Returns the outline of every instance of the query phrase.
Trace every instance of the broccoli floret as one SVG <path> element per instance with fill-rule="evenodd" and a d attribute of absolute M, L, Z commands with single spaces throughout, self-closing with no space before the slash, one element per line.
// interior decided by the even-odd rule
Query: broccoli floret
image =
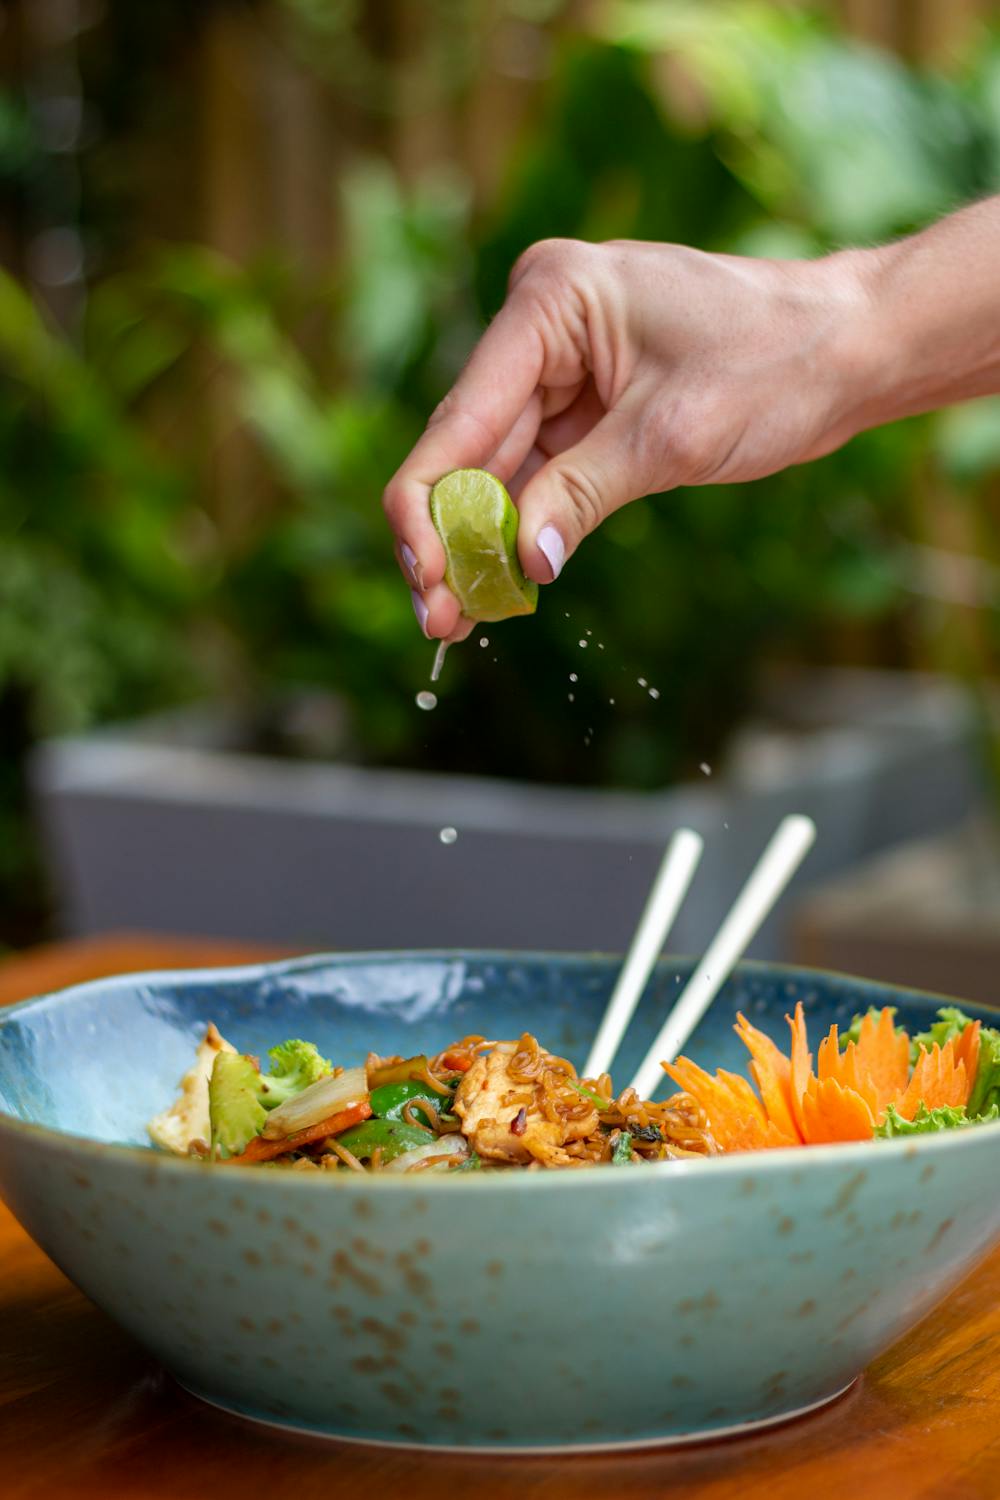
<path fill-rule="evenodd" d="M 290 1039 L 269 1050 L 272 1071 L 263 1076 L 252 1059 L 241 1054 L 221 1054 L 216 1058 L 209 1084 L 209 1107 L 212 1149 L 223 1156 L 237 1155 L 262 1130 L 269 1111 L 300 1093 L 331 1071 L 331 1063 L 321 1056 L 314 1045 L 297 1039 Z"/>
<path fill-rule="evenodd" d="M 320 1055 L 314 1044 L 297 1039 L 290 1039 L 270 1049 L 268 1055 L 271 1062 L 271 1071 L 259 1078 L 261 1104 L 269 1111 L 296 1095 L 331 1071 L 332 1064 Z"/>
<path fill-rule="evenodd" d="M 260 1133 L 268 1116 L 260 1101 L 261 1077 L 251 1058 L 240 1054 L 220 1052 L 216 1057 L 209 1082 L 209 1113 L 211 1132 L 211 1145 L 213 1152 L 227 1157 L 240 1154 L 251 1139 Z"/>

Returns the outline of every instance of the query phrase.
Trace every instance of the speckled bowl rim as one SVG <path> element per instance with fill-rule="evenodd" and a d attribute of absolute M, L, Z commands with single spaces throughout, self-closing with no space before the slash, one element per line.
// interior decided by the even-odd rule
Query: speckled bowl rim
<path fill-rule="evenodd" d="M 0 1007 L 0 1032 L 18 1014 L 43 1005 L 71 1004 L 90 991 L 161 982 L 177 984 L 247 981 L 348 963 L 398 961 L 454 961 L 456 957 L 482 963 L 536 963 L 553 962 L 578 968 L 598 962 L 622 962 L 619 954 L 524 950 L 408 949 L 317 953 L 264 963 L 222 967 L 138 971 L 98 978 Z M 334 1180 L 305 1173 L 257 1174 L 296 1192 L 478 1192 L 503 1193 L 588 1191 L 588 1183 L 613 1191 L 635 1184 L 634 1173 L 568 1172 L 462 1174 L 460 1182 L 450 1175 L 422 1173 L 416 1185 L 403 1174 L 336 1174 Z M 155 1173 L 219 1171 L 225 1168 L 138 1146 L 103 1141 L 23 1120 L 0 1107 L 0 1134 L 73 1150 L 84 1158 L 123 1160 Z M 801 1147 L 786 1147 L 700 1159 L 646 1164 L 641 1179 L 654 1184 L 667 1175 L 670 1180 L 782 1173 L 805 1165 Z M 1000 1025 L 1000 1007 L 837 971 L 790 964 L 745 959 L 733 973 L 778 976 L 797 981 L 834 980 L 874 988 L 890 996 L 913 997 L 948 1004 L 968 1004 L 996 1015 Z M 879 1159 L 907 1158 L 963 1149 L 963 1142 L 981 1140 L 980 1132 L 1000 1133 L 1000 1120 L 969 1129 L 887 1139 L 876 1144 Z M 871 1141 L 809 1146 L 806 1159 L 811 1166 L 859 1163 L 871 1158 Z M 659 959 L 658 968 L 696 963 L 690 956 L 671 954 Z"/>

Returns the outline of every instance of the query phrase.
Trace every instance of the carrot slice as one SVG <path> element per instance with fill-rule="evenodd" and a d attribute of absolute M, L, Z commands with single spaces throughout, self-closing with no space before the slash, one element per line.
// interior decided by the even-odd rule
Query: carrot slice
<path fill-rule="evenodd" d="M 971 1090 L 964 1060 L 956 1060 L 954 1037 L 942 1049 L 936 1042 L 930 1051 L 922 1050 L 907 1088 L 897 1106 L 898 1111 L 905 1119 L 912 1120 L 921 1102 L 930 1110 L 943 1106 L 960 1106 L 966 1103 Z"/>
<path fill-rule="evenodd" d="M 803 1007 L 801 1001 L 796 1004 L 794 1018 L 786 1017 L 791 1030 L 790 1082 L 791 1086 L 791 1105 L 800 1136 L 804 1140 L 808 1140 L 802 1104 L 802 1099 L 812 1072 L 812 1055 L 808 1050 L 806 1027 Z"/>
<path fill-rule="evenodd" d="M 966 1027 L 955 1040 L 955 1054 L 956 1060 L 964 1063 L 969 1093 L 963 1103 L 967 1102 L 977 1075 L 979 1060 L 981 1023 L 977 1020 Z"/>
<path fill-rule="evenodd" d="M 807 1145 L 869 1139 L 873 1136 L 874 1120 L 872 1112 L 865 1100 L 853 1090 L 845 1087 L 834 1078 L 811 1077 L 803 1094 L 801 1104 Z"/>
<path fill-rule="evenodd" d="M 857 1054 L 859 1076 L 864 1079 L 874 1092 L 878 1118 L 883 1117 L 887 1105 L 906 1091 L 909 1074 L 909 1039 L 905 1032 L 897 1032 L 891 1007 L 883 1007 L 877 1018 L 869 1012 L 864 1018 L 860 1027 Z"/>
<path fill-rule="evenodd" d="M 262 1136 L 255 1137 L 247 1145 L 243 1152 L 228 1159 L 226 1165 L 241 1165 L 270 1160 L 341 1132 L 371 1116 L 372 1112 L 369 1102 L 364 1100 L 351 1105 L 319 1122 L 281 1139 L 267 1140 Z"/>
<path fill-rule="evenodd" d="M 798 1137 L 785 1137 L 769 1119 L 763 1106 L 744 1077 L 721 1070 L 713 1077 L 688 1059 L 681 1057 L 672 1064 L 664 1064 L 665 1071 L 682 1090 L 692 1096 L 705 1111 L 713 1135 L 722 1149 L 729 1151 L 743 1151 L 798 1144 Z"/>
<path fill-rule="evenodd" d="M 459 1072 L 464 1073 L 472 1067 L 472 1061 L 467 1055 L 455 1053 L 446 1053 L 440 1057 L 439 1062 L 441 1067 L 451 1072 Z"/>
<path fill-rule="evenodd" d="M 763 1107 L 745 1080 L 739 1080 L 746 1092 L 731 1088 L 728 1080 L 721 1072 L 714 1077 L 686 1058 L 680 1057 L 672 1064 L 664 1064 L 665 1071 L 684 1092 L 690 1094 L 706 1113 L 712 1133 L 722 1149 L 735 1151 L 762 1148 L 767 1138 L 767 1121 Z"/>
<path fill-rule="evenodd" d="M 791 1067 L 789 1060 L 769 1037 L 752 1025 L 742 1013 L 738 1013 L 735 1029 L 751 1055 L 750 1070 L 755 1081 L 767 1115 L 779 1133 L 790 1141 L 802 1141 L 792 1104 Z"/>
<path fill-rule="evenodd" d="M 839 1083 L 844 1083 L 844 1065 L 846 1065 L 846 1052 L 840 1051 L 840 1035 L 837 1030 L 837 1026 L 832 1026 L 828 1033 L 816 1050 L 816 1076 L 822 1084 L 828 1079 L 835 1079 Z"/>
<path fill-rule="evenodd" d="M 837 1027 L 835 1023 L 818 1047 L 816 1075 L 820 1082 L 831 1079 L 864 1099 L 874 1118 L 879 1115 L 879 1102 L 878 1095 L 861 1063 L 858 1049 L 852 1040 L 841 1051 Z"/>

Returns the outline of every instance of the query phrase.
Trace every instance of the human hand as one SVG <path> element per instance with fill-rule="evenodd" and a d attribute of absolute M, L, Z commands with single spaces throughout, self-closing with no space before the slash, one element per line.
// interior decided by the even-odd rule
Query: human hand
<path fill-rule="evenodd" d="M 461 640 L 472 628 L 444 583 L 445 554 L 429 516 L 429 489 L 444 473 L 459 467 L 484 467 L 506 483 L 520 510 L 519 555 L 526 575 L 539 583 L 551 582 L 579 544 L 606 516 L 629 501 L 676 486 L 755 479 L 833 450 L 859 429 L 859 338 L 869 303 L 858 261 L 868 252 L 847 252 L 814 262 L 757 260 L 705 253 L 679 246 L 622 241 L 598 245 L 559 240 L 536 243 L 515 263 L 505 304 L 474 350 L 461 376 L 432 416 L 426 431 L 385 490 L 384 504 L 421 626 L 427 636 Z"/>

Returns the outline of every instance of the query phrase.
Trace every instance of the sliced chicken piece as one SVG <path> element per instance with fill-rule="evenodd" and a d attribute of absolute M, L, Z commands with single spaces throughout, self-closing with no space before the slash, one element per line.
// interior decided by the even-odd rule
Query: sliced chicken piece
<path fill-rule="evenodd" d="M 532 1082 L 522 1082 L 511 1078 L 509 1067 L 517 1046 L 512 1043 L 501 1043 L 489 1052 L 478 1057 L 461 1082 L 455 1094 L 454 1111 L 462 1121 L 462 1131 L 475 1151 L 483 1158 L 516 1163 L 571 1164 L 572 1160 L 562 1149 L 568 1142 L 582 1139 L 596 1131 L 598 1124 L 597 1110 L 592 1108 L 577 1119 L 553 1121 L 545 1117 L 538 1104 L 539 1086 Z"/>
<path fill-rule="evenodd" d="M 153 1118 L 146 1128 L 155 1144 L 176 1154 L 187 1155 L 192 1142 L 201 1141 L 207 1145 L 210 1134 L 208 1086 L 216 1055 L 221 1051 L 234 1053 L 237 1049 L 224 1039 L 212 1022 L 208 1027 L 199 1048 L 193 1065 L 180 1081 L 181 1093 L 170 1107 Z"/>

